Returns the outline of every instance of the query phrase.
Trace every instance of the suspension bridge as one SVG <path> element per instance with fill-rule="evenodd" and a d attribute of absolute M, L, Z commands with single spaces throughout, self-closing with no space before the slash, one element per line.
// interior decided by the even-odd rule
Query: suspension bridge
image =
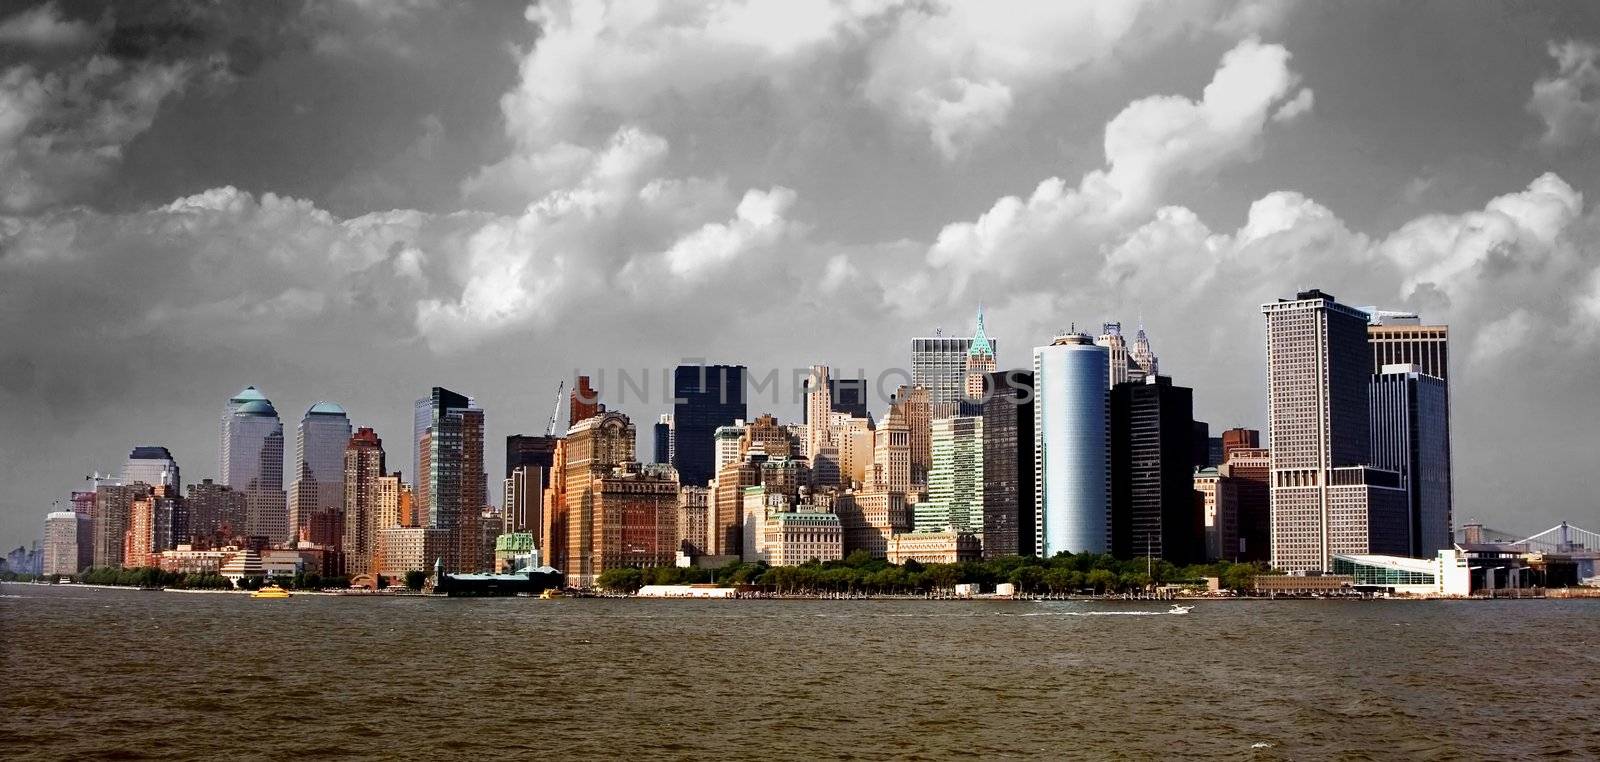
<path fill-rule="evenodd" d="M 1455 541 L 1466 545 L 1484 545 L 1495 546 L 1506 552 L 1552 554 L 1569 556 L 1577 563 L 1580 578 L 1596 576 L 1600 560 L 1600 534 L 1563 521 L 1548 529 L 1528 537 L 1497 530 L 1474 522 L 1468 523 L 1455 533 Z"/>

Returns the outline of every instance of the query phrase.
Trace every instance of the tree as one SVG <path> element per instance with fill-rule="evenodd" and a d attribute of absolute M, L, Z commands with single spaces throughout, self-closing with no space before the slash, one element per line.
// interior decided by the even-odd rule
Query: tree
<path fill-rule="evenodd" d="M 635 593 L 643 584 L 643 573 L 639 568 L 631 567 L 610 568 L 602 572 L 595 582 L 599 587 L 616 592 Z"/>
<path fill-rule="evenodd" d="M 1104 568 L 1096 568 L 1089 571 L 1085 579 L 1086 584 L 1103 593 L 1112 591 L 1118 583 L 1118 576 L 1113 572 Z"/>
<path fill-rule="evenodd" d="M 415 592 L 422 590 L 426 582 L 428 576 L 427 572 L 419 570 L 410 570 L 405 573 L 405 586 L 409 589 Z"/>

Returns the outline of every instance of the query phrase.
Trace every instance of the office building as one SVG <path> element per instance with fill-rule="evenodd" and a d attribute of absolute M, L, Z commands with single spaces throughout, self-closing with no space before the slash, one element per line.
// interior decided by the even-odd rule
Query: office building
<path fill-rule="evenodd" d="M 771 566 L 794 566 L 813 561 L 825 562 L 844 559 L 843 533 L 839 515 L 818 510 L 810 506 L 799 506 L 796 510 L 776 512 L 769 515 L 763 525 L 765 558 Z"/>
<path fill-rule="evenodd" d="M 590 377 L 586 375 L 578 375 L 569 397 L 569 429 L 578 422 L 598 415 L 606 409 L 599 401 L 599 392 L 591 384 Z"/>
<path fill-rule="evenodd" d="M 671 464 L 672 456 L 674 440 L 673 414 L 662 414 L 654 427 L 654 462 L 660 464 Z"/>
<path fill-rule="evenodd" d="M 1265 562 L 1270 559 L 1271 537 L 1270 476 L 1270 453 L 1267 449 L 1247 448 L 1236 448 L 1229 451 L 1224 463 L 1217 469 L 1218 473 L 1229 480 L 1234 495 L 1237 538 L 1237 560 L 1243 562 Z"/>
<path fill-rule="evenodd" d="M 919 386 L 900 386 L 891 401 L 890 414 L 897 416 L 904 426 L 909 448 L 909 480 L 914 492 L 926 489 L 928 473 L 932 464 L 931 439 L 935 408 L 929 389 Z M 959 404 L 951 403 L 938 406 L 949 415 L 959 412 Z"/>
<path fill-rule="evenodd" d="M 1372 465 L 1399 473 L 1407 494 L 1410 543 L 1407 555 L 1417 558 L 1432 558 L 1440 551 L 1452 547 L 1452 485 L 1448 395 L 1445 380 L 1423 373 L 1418 365 L 1385 365 L 1371 380 L 1370 392 Z"/>
<path fill-rule="evenodd" d="M 611 568 L 669 566 L 674 565 L 678 549 L 676 521 L 679 483 L 675 469 L 661 464 L 624 463 L 602 475 L 592 485 L 591 510 L 573 514 L 570 520 L 579 527 L 571 535 L 576 541 L 569 540 L 570 568 L 567 578 L 570 585 L 589 586 L 605 571 Z"/>
<path fill-rule="evenodd" d="M 1288 572 L 1327 571 L 1334 554 L 1402 555 L 1410 551 L 1407 498 L 1399 473 L 1370 466 L 1369 380 L 1372 374 L 1367 334 L 1368 313 L 1338 303 L 1333 296 L 1312 289 L 1261 307 L 1266 319 L 1271 486 L 1272 566 Z"/>
<path fill-rule="evenodd" d="M 904 564 L 913 560 L 923 564 L 950 564 L 982 560 L 981 538 L 973 534 L 950 531 L 898 533 L 891 536 L 887 542 L 886 559 L 891 564 Z"/>
<path fill-rule="evenodd" d="M 219 472 L 222 483 L 245 495 L 246 517 L 242 535 L 266 538 L 268 542 L 285 542 L 293 540 L 284 485 L 284 451 L 283 428 L 275 407 L 258 389 L 247 387 L 229 400 L 223 413 Z"/>
<path fill-rule="evenodd" d="M 1068 334 L 1057 338 L 1053 344 L 1034 349 L 1034 377 L 1037 395 L 1034 406 L 1036 554 L 1047 557 L 1060 553 L 1108 552 L 1110 548 L 1110 522 L 1111 490 L 1109 470 L 1108 400 L 1108 351 L 1082 334 Z"/>
<path fill-rule="evenodd" d="M 361 427 L 348 439 L 343 456 L 343 505 L 339 513 L 342 520 L 340 535 L 334 537 L 310 538 L 313 543 L 335 549 L 342 557 L 344 573 L 352 577 L 373 573 L 381 559 L 378 546 L 378 535 L 381 530 L 394 525 L 380 508 L 380 481 L 386 474 L 385 454 L 381 440 L 371 428 Z"/>
<path fill-rule="evenodd" d="M 451 530 L 425 527 L 390 527 L 379 532 L 378 544 L 383 552 L 374 576 L 381 575 L 391 580 L 391 584 L 403 583 L 407 571 L 431 571 L 436 563 L 440 563 L 455 550 L 454 538 Z"/>
<path fill-rule="evenodd" d="M 813 365 L 803 385 L 805 390 L 802 408 L 805 431 L 804 445 L 806 457 L 815 462 L 818 453 L 826 446 L 833 444 L 831 436 L 832 390 L 829 368 L 825 365 Z"/>
<path fill-rule="evenodd" d="M 947 337 L 937 330 L 934 336 L 912 338 L 911 386 L 926 389 L 928 394 L 927 403 L 931 406 L 930 417 L 947 417 L 959 413 L 961 404 L 966 395 L 969 359 L 974 341 L 974 337 Z M 984 336 L 989 358 L 998 357 L 998 340 Z M 979 310 L 979 321 L 983 320 Z"/>
<path fill-rule="evenodd" d="M 870 480 L 866 489 L 849 491 L 837 497 L 833 510 L 840 518 L 845 556 L 861 549 L 876 558 L 886 558 L 890 538 L 897 533 L 910 533 L 913 528 L 912 513 L 904 492 L 888 490 L 879 485 L 873 485 Z"/>
<path fill-rule="evenodd" d="M 991 374 L 988 384 L 989 394 L 980 409 L 983 432 L 983 519 L 981 531 L 984 557 L 989 558 L 1010 555 L 1031 555 L 1036 552 L 1034 490 L 1034 444 L 1033 377 L 1030 371 L 1008 371 Z"/>
<path fill-rule="evenodd" d="M 921 523 L 927 526 L 916 526 L 916 531 L 952 529 L 959 532 L 982 535 L 983 527 L 984 479 L 984 441 L 983 420 L 979 415 L 938 419 L 933 422 L 932 442 L 933 464 L 929 477 L 927 502 L 916 506 L 913 525 Z M 923 519 L 924 515 L 934 516 L 933 520 Z"/>
<path fill-rule="evenodd" d="M 1195 507 L 1194 484 L 1196 429 L 1193 417 L 1193 392 L 1187 388 L 1173 385 L 1167 376 L 1149 375 L 1143 383 L 1124 383 L 1111 390 L 1111 426 L 1113 553 L 1121 558 L 1152 555 L 1182 566 L 1204 559 L 1204 534 L 1202 517 Z"/>
<path fill-rule="evenodd" d="M 569 583 L 578 584 L 580 580 L 591 580 L 600 572 L 594 568 L 604 550 L 604 541 L 594 533 L 606 526 L 602 515 L 597 525 L 596 513 L 600 510 L 599 497 L 603 479 L 617 468 L 635 461 L 636 429 L 628 417 L 621 413 L 608 411 L 577 422 L 567 433 L 560 457 L 563 462 L 562 490 L 565 498 L 558 517 L 553 517 L 554 523 L 565 527 L 565 539 L 561 549 L 563 566 L 559 567 L 567 575 Z"/>
<path fill-rule="evenodd" d="M 703 485 L 715 476 L 714 467 L 715 457 L 713 440 L 716 429 L 746 417 L 746 367 L 731 365 L 684 365 L 676 367 L 674 375 L 673 444 L 673 463 L 683 484 Z"/>
<path fill-rule="evenodd" d="M 860 418 L 869 418 L 868 403 L 868 382 L 864 376 L 855 378 L 834 378 L 830 368 L 828 383 L 829 410 L 834 413 L 839 413 Z M 811 420 L 811 412 L 808 405 L 802 405 L 801 425 L 809 424 Z M 807 400 L 812 391 L 811 376 L 802 382 L 802 394 Z"/>
<path fill-rule="evenodd" d="M 529 533 L 537 546 L 542 525 L 546 491 L 549 485 L 555 461 L 555 453 L 560 440 L 553 436 L 508 435 L 506 439 L 506 460 L 501 533 Z"/>
<path fill-rule="evenodd" d="M 997 362 L 993 347 L 986 335 L 983 313 L 981 307 L 978 312 L 976 328 L 968 350 L 964 389 L 963 407 L 969 408 L 968 414 L 976 412 L 975 407 L 981 404 L 989 388 L 990 374 L 997 372 Z"/>
<path fill-rule="evenodd" d="M 741 441 L 744 437 L 746 424 L 742 418 L 729 425 L 719 427 L 715 430 L 713 438 L 714 444 L 714 464 L 716 472 L 720 473 L 723 467 L 741 458 Z"/>
<path fill-rule="evenodd" d="M 1420 373 L 1447 381 L 1449 377 L 1449 348 L 1448 325 L 1423 325 L 1418 315 L 1414 313 L 1383 311 L 1369 308 L 1370 321 L 1367 327 L 1368 341 L 1372 355 L 1371 369 L 1374 374 L 1380 373 L 1385 365 L 1417 365 Z"/>
<path fill-rule="evenodd" d="M 709 519 L 710 515 L 710 488 L 688 485 L 681 487 L 678 497 L 677 533 L 678 551 L 690 557 L 707 555 L 712 542 Z"/>
<path fill-rule="evenodd" d="M 336 403 L 321 401 L 309 406 L 297 428 L 294 478 L 288 493 L 290 523 L 295 539 L 306 539 L 315 544 L 332 547 L 337 545 L 337 534 L 343 530 L 346 495 L 344 487 L 345 451 L 352 435 L 352 427 L 345 410 Z"/>
<path fill-rule="evenodd" d="M 1235 480 L 1225 475 L 1216 466 L 1196 470 L 1193 476 L 1193 489 L 1200 497 L 1203 512 L 1204 534 L 1204 556 L 1206 561 L 1235 561 L 1239 559 L 1238 492 Z"/>
<path fill-rule="evenodd" d="M 1221 445 L 1221 456 L 1218 460 L 1218 464 L 1227 462 L 1233 451 L 1241 449 L 1260 449 L 1260 434 L 1257 430 L 1241 428 L 1232 428 L 1223 432 L 1219 438 Z"/>
<path fill-rule="evenodd" d="M 132 484 L 139 482 L 155 487 L 164 485 L 170 487 L 177 493 L 181 488 L 181 482 L 179 466 L 166 447 L 156 446 L 138 446 L 131 451 L 121 471 L 121 480 L 123 484 Z"/>
<path fill-rule="evenodd" d="M 43 539 L 43 557 L 41 571 L 45 576 L 74 575 L 93 564 L 93 540 L 91 520 L 89 516 L 72 511 L 55 511 L 46 515 Z"/>
<path fill-rule="evenodd" d="M 182 540 L 205 547 L 225 545 L 234 538 L 244 536 L 248 518 L 248 508 L 245 494 L 210 479 L 204 479 L 200 482 L 190 484 L 185 502 L 189 516 L 188 531 Z"/>
<path fill-rule="evenodd" d="M 417 408 L 427 412 L 427 426 L 422 429 L 416 445 L 420 460 L 415 493 L 416 510 L 423 526 L 452 531 L 454 551 L 445 561 L 447 571 L 476 571 L 491 550 L 482 547 L 481 514 L 488 504 L 487 477 L 484 467 L 484 412 L 469 397 L 435 386 L 429 396 L 417 401 Z"/>

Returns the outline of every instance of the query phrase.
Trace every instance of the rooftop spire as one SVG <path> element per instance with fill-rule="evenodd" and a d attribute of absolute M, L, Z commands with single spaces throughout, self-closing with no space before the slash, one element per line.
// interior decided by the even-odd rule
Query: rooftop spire
<path fill-rule="evenodd" d="M 969 355 L 993 355 L 993 350 L 985 332 L 983 307 L 980 302 L 977 312 L 976 328 L 969 349 Z"/>

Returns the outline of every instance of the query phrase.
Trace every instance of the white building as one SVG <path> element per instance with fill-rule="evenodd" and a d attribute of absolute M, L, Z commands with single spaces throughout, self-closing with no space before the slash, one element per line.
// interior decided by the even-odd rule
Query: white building
<path fill-rule="evenodd" d="M 1355 554 L 1337 554 L 1332 557 L 1332 574 L 1353 576 L 1355 588 L 1359 590 L 1416 596 L 1465 597 L 1471 594 L 1469 564 L 1465 553 L 1457 547 L 1439 551 L 1433 559 L 1420 559 L 1398 556 Z"/>

